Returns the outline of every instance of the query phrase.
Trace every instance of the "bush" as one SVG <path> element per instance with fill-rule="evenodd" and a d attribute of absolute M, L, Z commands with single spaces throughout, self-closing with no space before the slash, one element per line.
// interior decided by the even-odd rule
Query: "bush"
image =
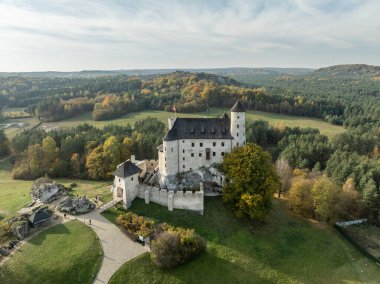
<path fill-rule="evenodd" d="M 206 249 L 206 244 L 205 240 L 194 232 L 194 230 L 179 228 L 170 228 L 170 229 L 159 234 L 153 242 L 152 240 L 151 249 L 151 256 L 154 263 L 161 268 L 174 268 L 204 253 Z"/>
<path fill-rule="evenodd" d="M 150 220 L 138 215 L 131 212 L 127 212 L 129 213 L 121 214 L 117 217 L 116 222 L 124 228 L 132 239 L 137 240 L 138 236 L 140 235 L 144 237 L 146 237 L 150 235 L 154 232 L 154 221 Z"/>

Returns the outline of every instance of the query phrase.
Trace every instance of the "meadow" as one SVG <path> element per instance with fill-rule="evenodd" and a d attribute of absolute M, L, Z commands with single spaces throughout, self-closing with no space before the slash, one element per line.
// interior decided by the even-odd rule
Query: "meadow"
<path fill-rule="evenodd" d="M 14 180 L 11 175 L 12 165 L 9 159 L 0 163 L 0 219 L 13 216 L 19 210 L 26 205 L 31 202 L 30 191 L 33 181 L 29 180 Z M 69 193 L 73 195 L 85 195 L 90 198 L 94 198 L 97 194 L 100 198 L 104 202 L 110 201 L 112 197 L 110 191 L 111 182 L 107 181 L 90 181 L 84 180 L 62 179 L 57 179 L 56 182 L 61 183 L 68 187 L 74 182 L 78 185 Z"/>
<path fill-rule="evenodd" d="M 115 124 L 125 126 L 129 124 L 133 126 L 136 121 L 148 117 L 156 118 L 161 121 L 167 126 L 167 118 L 173 116 L 174 112 L 154 111 L 144 111 L 140 112 L 130 113 L 116 119 L 103 121 L 96 121 L 92 120 L 91 113 L 88 112 L 66 120 L 48 123 L 42 123 L 41 127 L 47 130 L 61 128 L 74 127 L 80 124 L 87 123 L 96 127 L 102 128 L 103 127 L 110 124 Z M 343 127 L 341 126 L 332 125 L 322 120 L 313 118 L 291 116 L 257 111 L 247 111 L 247 119 L 256 120 L 266 120 L 272 125 L 282 123 L 290 127 L 295 127 L 297 126 L 302 128 L 309 127 L 319 129 L 322 134 L 332 137 L 345 131 Z M 201 117 L 211 117 L 220 116 L 225 112 L 229 113 L 229 109 L 212 108 L 210 111 L 197 113 L 192 113 L 188 114 L 184 113 L 178 113 L 178 117 L 188 117 L 192 118 Z"/>
<path fill-rule="evenodd" d="M 100 265 L 102 258 L 102 251 L 100 243 L 95 233 L 92 229 L 78 221 L 71 221 L 66 223 L 57 225 L 42 232 L 22 246 L 4 265 L 0 267 L 0 283 L 31 283 L 92 283 Z"/>
<path fill-rule="evenodd" d="M 274 200 L 274 207 L 265 224 L 253 224 L 248 220 L 237 219 L 223 203 L 220 198 L 205 198 L 205 211 L 203 216 L 184 210 L 177 210 L 170 212 L 165 207 L 152 203 L 148 205 L 142 200 L 136 199 L 129 210 L 137 214 L 176 226 L 193 228 L 208 241 L 206 253 L 198 258 L 175 269 L 167 270 L 162 270 L 154 266 L 148 253 L 143 255 L 124 264 L 111 278 L 110 283 L 226 283 L 377 283 L 380 278 L 380 268 L 374 263 L 365 259 L 352 245 L 345 240 L 332 228 L 322 223 L 312 222 L 296 216 L 289 212 L 284 204 L 285 200 Z M 113 222 L 116 216 L 125 210 L 119 208 L 114 208 L 102 214 Z"/>

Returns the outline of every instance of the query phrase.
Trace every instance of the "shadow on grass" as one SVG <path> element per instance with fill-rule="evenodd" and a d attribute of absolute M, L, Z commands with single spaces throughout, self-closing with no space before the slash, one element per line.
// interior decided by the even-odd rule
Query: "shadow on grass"
<path fill-rule="evenodd" d="M 47 236 L 52 235 L 58 235 L 67 234 L 71 234 L 70 230 L 63 224 L 59 224 L 52 227 L 45 230 L 46 231 L 41 232 L 35 237 L 31 240 L 29 242 L 30 244 L 35 245 L 40 245 L 43 243 Z"/>

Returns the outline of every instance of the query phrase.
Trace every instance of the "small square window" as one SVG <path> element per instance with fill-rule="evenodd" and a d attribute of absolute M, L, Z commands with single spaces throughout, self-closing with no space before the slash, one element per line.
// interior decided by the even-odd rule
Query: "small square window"
<path fill-rule="evenodd" d="M 199 153 L 199 157 L 202 157 L 202 153 Z"/>
<path fill-rule="evenodd" d="M 185 143 L 185 140 L 183 140 L 182 143 Z"/>
<path fill-rule="evenodd" d="M 216 156 L 216 152 L 213 152 L 213 156 Z"/>
<path fill-rule="evenodd" d="M 213 146 L 216 146 L 216 142 L 213 142 Z"/>
<path fill-rule="evenodd" d="M 191 143 L 191 146 L 194 147 L 194 143 Z"/>
<path fill-rule="evenodd" d="M 133 181 L 133 177 L 131 177 L 131 181 Z"/>
<path fill-rule="evenodd" d="M 185 157 L 183 157 L 183 162 L 185 159 Z"/>
<path fill-rule="evenodd" d="M 183 169 L 185 169 L 185 165 L 183 165 Z"/>
<path fill-rule="evenodd" d="M 221 146 L 224 147 L 224 142 L 223 143 L 222 141 Z"/>
<path fill-rule="evenodd" d="M 239 135 L 239 133 L 237 133 L 237 138 Z"/>
<path fill-rule="evenodd" d="M 191 157 L 194 157 L 194 153 L 191 153 Z"/>
<path fill-rule="evenodd" d="M 224 152 L 221 152 L 221 156 L 224 156 Z"/>
<path fill-rule="evenodd" d="M 237 124 L 237 128 L 239 128 L 239 124 Z"/>
<path fill-rule="evenodd" d="M 183 148 L 183 153 L 185 153 L 185 150 Z"/>
<path fill-rule="evenodd" d="M 237 116 L 238 120 L 240 117 L 241 116 Z"/>
<path fill-rule="evenodd" d="M 190 168 L 190 172 L 192 169 L 193 168 Z"/>
<path fill-rule="evenodd" d="M 203 147 L 203 143 L 200 143 L 200 147 Z"/>

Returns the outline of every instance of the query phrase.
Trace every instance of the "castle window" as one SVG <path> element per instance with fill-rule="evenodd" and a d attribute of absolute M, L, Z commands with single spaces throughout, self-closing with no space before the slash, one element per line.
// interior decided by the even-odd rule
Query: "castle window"
<path fill-rule="evenodd" d="M 213 152 L 213 156 L 215 157 L 216 156 L 216 152 Z"/>
<path fill-rule="evenodd" d="M 183 165 L 183 169 L 185 169 L 185 165 Z"/>
<path fill-rule="evenodd" d="M 191 143 L 191 146 L 194 147 L 194 143 Z"/>
<path fill-rule="evenodd" d="M 239 133 L 237 133 L 237 138 L 239 135 Z"/>
<path fill-rule="evenodd" d="M 225 144 L 224 143 L 223 141 L 221 144 L 221 145 L 223 148 Z"/>
<path fill-rule="evenodd" d="M 183 157 L 183 160 L 185 160 L 185 157 Z"/>
<path fill-rule="evenodd" d="M 239 146 L 239 143 L 237 141 L 237 146 Z"/>
<path fill-rule="evenodd" d="M 216 146 L 216 142 L 213 142 L 213 146 Z"/>
<path fill-rule="evenodd" d="M 241 116 L 237 116 L 238 120 L 240 117 Z"/>
<path fill-rule="evenodd" d="M 224 156 L 224 152 L 221 152 L 221 156 Z"/>
<path fill-rule="evenodd" d="M 192 169 L 193 168 L 190 168 L 190 172 Z"/>
<path fill-rule="evenodd" d="M 185 143 L 185 140 L 183 140 L 182 143 Z"/>
<path fill-rule="evenodd" d="M 183 153 L 185 153 L 185 150 L 183 148 Z"/>
<path fill-rule="evenodd" d="M 120 178 L 119 181 L 120 183 Z"/>
<path fill-rule="evenodd" d="M 191 153 L 191 157 L 194 157 L 194 153 Z"/>
<path fill-rule="evenodd" d="M 173 152 L 173 148 L 171 148 L 171 152 Z"/>
<path fill-rule="evenodd" d="M 202 153 L 199 153 L 199 157 L 202 157 Z"/>
<path fill-rule="evenodd" d="M 165 164 L 165 169 L 167 166 L 165 162 Z"/>
<path fill-rule="evenodd" d="M 200 147 L 203 147 L 203 143 L 200 143 Z"/>
<path fill-rule="evenodd" d="M 237 124 L 237 128 L 239 128 L 239 124 Z"/>
<path fill-rule="evenodd" d="M 133 177 L 131 177 L 131 181 L 133 181 Z"/>

